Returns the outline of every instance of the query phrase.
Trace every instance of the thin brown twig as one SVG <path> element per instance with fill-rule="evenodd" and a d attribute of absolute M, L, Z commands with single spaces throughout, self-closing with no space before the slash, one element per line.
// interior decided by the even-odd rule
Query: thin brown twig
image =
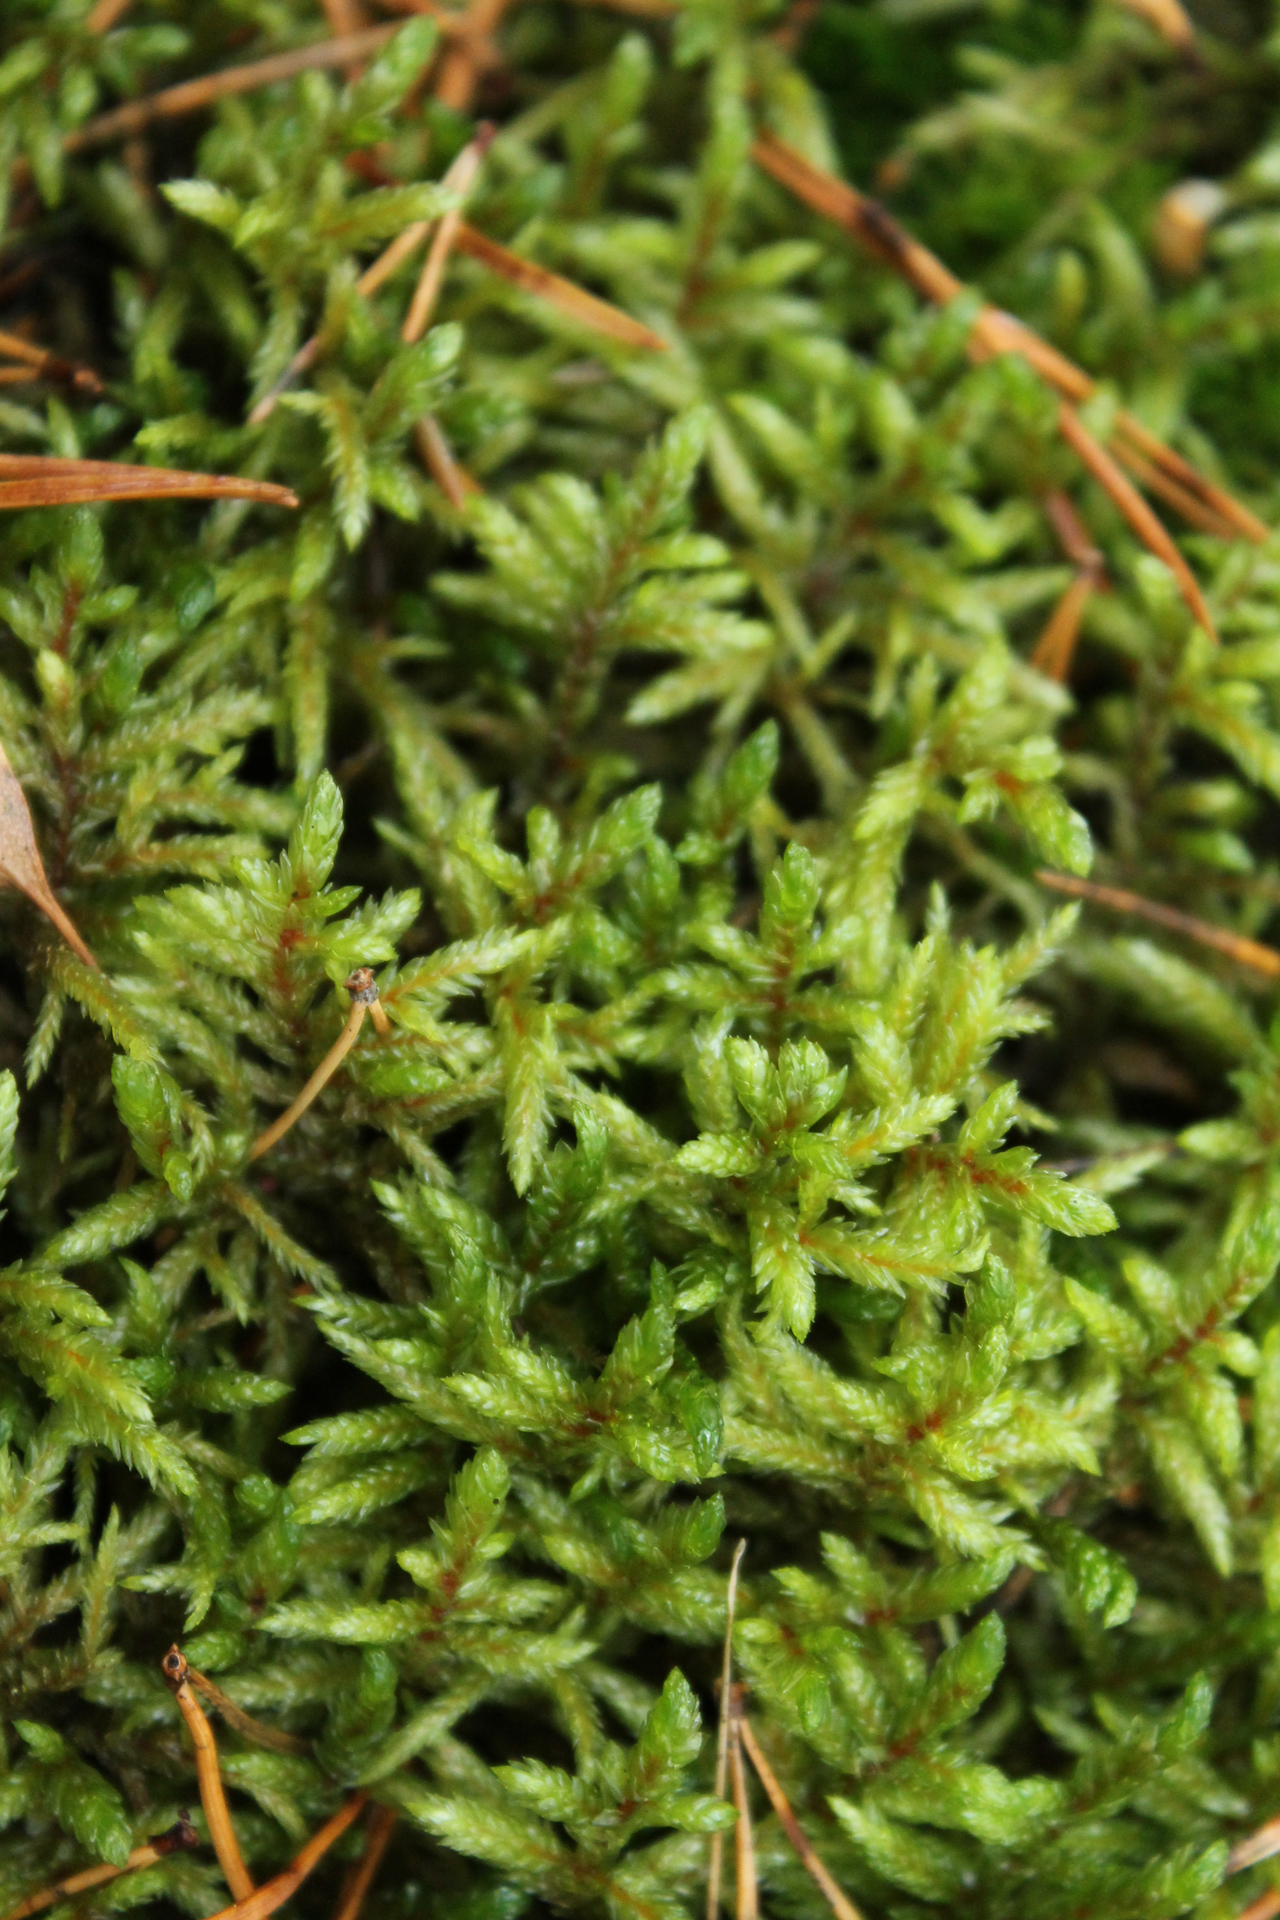
<path fill-rule="evenodd" d="M 0 354 L 19 361 L 37 371 L 41 377 L 69 382 L 89 393 L 100 394 L 103 390 L 103 382 L 93 370 L 78 365 L 7 330 L 0 330 Z"/>
<path fill-rule="evenodd" d="M 343 1030 L 289 1107 L 254 1140 L 248 1156 L 250 1162 L 262 1156 L 287 1133 L 322 1091 L 356 1042 L 366 1014 L 375 1007 L 385 1023 L 387 1016 L 378 1003 L 378 990 L 371 968 L 361 968 L 354 971 L 344 984 L 352 999 L 351 1009 Z M 375 1014 L 375 1024 L 380 1032 L 388 1031 Z"/>
<path fill-rule="evenodd" d="M 544 300 L 591 329 L 630 346 L 666 352 L 668 342 L 628 314 L 550 270 L 511 251 L 463 221 L 458 222 L 454 246 L 521 290 Z"/>
<path fill-rule="evenodd" d="M 212 1843 L 227 1884 L 238 1904 L 254 1892 L 254 1885 L 243 1860 L 228 1809 L 219 1770 L 216 1741 L 210 1724 L 191 1689 L 187 1660 L 175 1644 L 161 1662 L 164 1678 L 174 1695 L 193 1742 L 200 1795 Z"/>
<path fill-rule="evenodd" d="M 839 1920 L 862 1920 L 860 1913 L 836 1882 L 812 1846 L 799 1824 L 783 1789 L 759 1745 L 745 1713 L 738 1714 L 738 1728 L 742 1744 L 762 1784 L 787 1837 L 806 1870 L 819 1888 Z"/>
<path fill-rule="evenodd" d="M 418 341 L 427 329 L 437 303 L 449 256 L 453 249 L 462 215 L 460 204 L 444 213 L 437 226 L 401 331 L 401 338 L 407 344 Z M 474 185 L 497 128 L 487 121 L 478 128 L 472 140 L 465 145 L 446 171 L 441 181 L 442 188 L 458 195 L 461 203 Z"/>
<path fill-rule="evenodd" d="M 726 1600 L 726 1627 L 722 1660 L 715 1788 L 716 1797 L 724 1800 L 727 1782 L 730 1731 L 732 1670 L 732 1638 L 739 1571 L 747 1544 L 745 1537 L 737 1543 L 730 1568 Z M 723 1862 L 723 1834 L 718 1831 L 712 1835 L 710 1845 L 706 1912 L 708 1920 L 718 1920 Z"/>
<path fill-rule="evenodd" d="M 188 1665 L 187 1676 L 193 1686 L 219 1711 L 226 1722 L 249 1740 L 263 1747 L 282 1753 L 301 1755 L 310 1752 L 309 1742 L 259 1722 L 242 1709 L 213 1681 Z"/>
<path fill-rule="evenodd" d="M 289 1867 L 265 1883 L 248 1897 L 212 1916 L 210 1920 L 265 1920 L 289 1899 L 327 1851 L 358 1816 L 367 1802 L 368 1796 L 363 1791 L 355 1794 L 300 1850 Z"/>
<path fill-rule="evenodd" d="M 1034 875 L 1043 886 L 1118 912 L 1129 913 L 1212 948 L 1272 980 L 1280 976 L 1280 951 L 1164 904 L 1126 890 L 1039 868 Z M 1274 1843 L 1267 1852 L 1280 1852 L 1280 1816 L 1271 1825 L 1275 1828 Z"/>
<path fill-rule="evenodd" d="M 174 1852 L 194 1847 L 199 1837 L 194 1828 L 183 1816 L 171 1830 L 132 1850 L 125 1862 L 119 1866 L 101 1864 L 68 1876 L 28 1897 L 4 1916 L 4 1920 L 23 1920 L 59 1902 L 107 1883 L 124 1874 L 139 1871 L 156 1863 Z"/>
<path fill-rule="evenodd" d="M 373 1808 L 368 1825 L 366 1846 L 360 1859 L 353 1864 L 345 1879 L 333 1920 L 358 1920 L 365 1899 L 383 1858 L 398 1818 L 396 1809 L 380 1805 Z"/>

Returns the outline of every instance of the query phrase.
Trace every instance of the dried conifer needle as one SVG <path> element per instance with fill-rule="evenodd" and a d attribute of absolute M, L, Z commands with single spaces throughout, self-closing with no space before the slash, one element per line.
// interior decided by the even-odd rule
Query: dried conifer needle
<path fill-rule="evenodd" d="M 1127 9 L 1145 20 L 1169 43 L 1185 53 L 1196 49 L 1196 34 L 1191 22 L 1178 0 L 1119 0 Z"/>
<path fill-rule="evenodd" d="M 227 1723 L 255 1744 L 278 1752 L 301 1755 L 310 1752 L 308 1742 L 282 1731 L 266 1726 L 241 1709 L 224 1691 L 205 1675 L 188 1666 L 187 1676 L 192 1685 L 220 1712 Z"/>
<path fill-rule="evenodd" d="M 445 435 L 433 416 L 427 415 L 415 423 L 414 433 L 419 455 L 425 467 L 455 510 L 462 510 L 469 497 L 479 496 L 484 490 L 470 473 L 457 461 Z"/>
<path fill-rule="evenodd" d="M 1095 480 L 1104 488 L 1137 536 L 1173 572 L 1190 612 L 1216 643 L 1218 634 L 1197 580 L 1167 531 L 1115 460 L 1084 426 L 1075 411 L 1065 400 L 1059 404 L 1059 427 L 1065 439 Z"/>
<path fill-rule="evenodd" d="M 210 498 L 240 498 L 291 507 L 298 506 L 297 496 L 289 489 L 269 482 L 232 475 L 216 475 L 111 462 L 39 456 L 0 454 L 0 508 L 21 508 L 109 501 L 119 499 Z"/>
<path fill-rule="evenodd" d="M 45 914 L 79 958 L 96 971 L 98 963 L 54 893 L 48 880 L 39 851 L 26 798 L 4 750 L 0 744 L 0 881 L 18 888 Z"/>
<path fill-rule="evenodd" d="M 32 344 L 19 335 L 0 328 L 0 354 L 21 362 L 42 377 L 70 382 L 88 392 L 98 394 L 103 391 L 103 384 L 99 376 L 90 369 L 79 366 L 45 349 Z"/>
<path fill-rule="evenodd" d="M 459 22 L 459 30 L 455 43 L 448 48 L 442 60 L 434 91 L 440 103 L 458 114 L 470 111 L 478 84 L 484 72 L 500 64 L 492 38 L 512 0 L 472 0 Z"/>
<path fill-rule="evenodd" d="M 812 163 L 791 146 L 766 131 L 755 140 L 751 151 L 756 163 L 811 208 L 840 225 L 866 249 L 898 272 L 924 297 L 942 305 L 957 296 L 964 284 L 934 255 L 907 233 L 880 204 Z M 1013 316 L 989 306 L 981 311 L 971 333 L 970 354 L 977 360 L 1002 352 L 1020 352 L 1063 399 L 1081 403 L 1096 391 L 1093 379 Z M 1115 437 L 1129 442 L 1152 463 L 1249 538 L 1261 543 L 1270 532 L 1256 516 L 1203 476 L 1122 408 L 1115 416 Z"/>
<path fill-rule="evenodd" d="M 1280 1890 L 1272 1889 L 1262 1895 L 1238 1915 L 1238 1920 L 1275 1920 L 1275 1916 L 1280 1915 Z"/>
<path fill-rule="evenodd" d="M 731 1698 L 729 1730 L 729 1768 L 732 1779 L 733 1799 L 738 1818 L 735 1828 L 736 1920 L 759 1920 L 758 1887 L 753 1834 L 739 1726 L 738 1702 Z"/>
<path fill-rule="evenodd" d="M 1230 1876 L 1273 1856 L 1280 1852 L 1280 1814 L 1266 1822 L 1253 1833 L 1237 1843 L 1229 1853 L 1225 1869 L 1226 1876 Z"/>
<path fill-rule="evenodd" d="M 800 1827 L 786 1795 L 758 1744 L 745 1714 L 738 1714 L 738 1729 L 741 1742 L 793 1847 L 809 1875 L 816 1883 L 839 1920 L 862 1920 L 861 1914 L 837 1884 Z"/>
<path fill-rule="evenodd" d="M 318 1096 L 356 1042 L 366 1014 L 377 1001 L 378 992 L 372 969 L 360 968 L 350 975 L 345 985 L 352 998 L 351 1010 L 342 1032 L 290 1106 L 253 1143 L 248 1156 L 252 1161 L 265 1153 L 287 1133 Z"/>
<path fill-rule="evenodd" d="M 668 342 L 628 314 L 555 273 L 507 249 L 461 220 L 456 231 L 454 246 L 521 290 L 546 301 L 583 325 L 630 346 L 666 352 Z"/>
<path fill-rule="evenodd" d="M 380 1805 L 374 1807 L 369 1820 L 366 1846 L 361 1858 L 353 1865 L 345 1879 L 333 1920 L 358 1920 L 365 1899 L 383 1858 L 398 1818 L 396 1809 Z"/>
<path fill-rule="evenodd" d="M 238 1903 L 254 1892 L 254 1884 L 244 1864 L 229 1813 L 219 1770 L 216 1743 L 211 1725 L 192 1692 L 187 1661 L 176 1645 L 162 1659 L 162 1672 L 184 1718 L 193 1743 L 201 1800 L 215 1853 L 232 1894 Z"/>
<path fill-rule="evenodd" d="M 732 1638 L 739 1571 L 747 1542 L 742 1538 L 735 1549 L 728 1580 L 726 1603 L 726 1625 L 722 1662 L 715 1790 L 716 1797 L 724 1800 L 727 1786 L 732 1684 Z M 723 1833 L 717 1832 L 711 1836 L 706 1911 L 708 1920 L 718 1920 L 723 1860 Z"/>
<path fill-rule="evenodd" d="M 263 1885 L 246 1898 L 212 1916 L 212 1920 L 265 1920 L 289 1899 L 332 1845 L 360 1814 L 367 1802 L 368 1795 L 359 1791 L 300 1850 L 289 1867 Z"/>
<path fill-rule="evenodd" d="M 448 259 L 456 241 L 461 215 L 461 206 L 449 210 L 440 219 L 402 328 L 402 340 L 406 343 L 417 342 L 426 330 L 436 306 Z M 472 140 L 461 150 L 442 178 L 442 187 L 464 198 L 475 182 L 496 130 L 492 123 L 483 123 Z"/>
<path fill-rule="evenodd" d="M 399 29 L 394 25 L 385 25 L 291 50 L 261 60 L 202 76 L 112 109 L 71 132 L 63 141 L 65 152 L 79 152 L 140 131 L 160 120 L 174 118 L 203 109 L 217 100 L 288 79 L 304 72 L 342 67 L 376 53 Z"/>
<path fill-rule="evenodd" d="M 1171 506 L 1192 526 L 1220 538 L 1235 539 L 1239 529 L 1213 506 L 1207 505 L 1202 498 L 1160 468 L 1119 435 L 1114 435 L 1111 444 L 1116 458 L 1141 485 Z"/>
<path fill-rule="evenodd" d="M 1116 911 L 1135 915 L 1214 949 L 1272 979 L 1280 977 L 1280 952 L 1254 940 L 1126 890 L 1099 884 L 1074 876 L 1061 874 L 1045 869 L 1036 869 L 1036 877 L 1040 883 L 1055 890 Z M 1280 1851 L 1280 1823 L 1277 1819 L 1275 1845 L 1268 1851 Z"/>
<path fill-rule="evenodd" d="M 1030 656 L 1030 665 L 1048 678 L 1060 684 L 1067 683 L 1084 612 L 1098 585 L 1098 576 L 1091 570 L 1082 569 L 1070 581 L 1039 637 Z"/>
<path fill-rule="evenodd" d="M 122 1866 L 101 1864 L 66 1877 L 30 1896 L 6 1914 L 3 1920 L 22 1920 L 59 1902 L 107 1883 L 127 1873 L 139 1871 L 154 1864 L 174 1852 L 198 1845 L 198 1834 L 186 1819 L 182 1818 L 172 1829 L 132 1851 Z"/>
<path fill-rule="evenodd" d="M 91 32 L 104 33 L 110 30 L 126 12 L 133 0 L 97 0 L 84 21 L 85 28 Z"/>

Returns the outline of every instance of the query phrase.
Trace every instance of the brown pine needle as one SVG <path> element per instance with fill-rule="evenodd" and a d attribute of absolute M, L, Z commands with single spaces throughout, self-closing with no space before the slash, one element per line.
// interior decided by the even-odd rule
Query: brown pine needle
<path fill-rule="evenodd" d="M 128 9 L 132 0 L 97 0 L 96 4 L 92 7 L 84 23 L 87 30 L 91 32 L 104 33 L 110 30 Z"/>
<path fill-rule="evenodd" d="M 367 1802 L 367 1793 L 357 1792 L 300 1850 L 289 1867 L 243 1899 L 213 1915 L 211 1920 L 265 1920 L 289 1899 L 327 1851 L 358 1816 Z"/>
<path fill-rule="evenodd" d="M 1119 912 L 1132 914 L 1214 949 L 1272 979 L 1280 977 L 1280 953 L 1273 948 L 1127 890 L 1104 885 L 1041 868 L 1036 870 L 1035 878 L 1046 887 Z M 1257 1858 L 1267 1857 L 1267 1853 L 1280 1851 L 1280 1817 L 1273 1823 L 1275 1830 L 1274 1844 Z"/>
<path fill-rule="evenodd" d="M 122 1875 L 148 1867 L 174 1852 L 198 1845 L 198 1834 L 185 1818 L 181 1818 L 175 1826 L 152 1841 L 132 1850 L 124 1864 L 120 1866 L 101 1864 L 66 1877 L 30 1896 L 6 1914 L 3 1920 L 24 1920 L 56 1903 L 105 1884 Z"/>
<path fill-rule="evenodd" d="M 783 1790 L 759 1745 L 745 1713 L 738 1715 L 738 1728 L 742 1744 L 762 1784 L 787 1837 L 808 1873 L 816 1883 L 839 1920 L 862 1920 L 860 1913 L 837 1884 L 802 1830 Z"/>
<path fill-rule="evenodd" d="M 0 882 L 18 888 L 45 914 L 79 958 L 96 971 L 98 963 L 54 893 L 48 880 L 38 847 L 27 801 L 2 744 L 0 744 Z"/>
<path fill-rule="evenodd" d="M 733 1800 L 738 1816 L 735 1830 L 736 1920 L 758 1920 L 758 1886 L 753 1833 L 740 1735 L 738 1709 L 735 1701 L 730 1707 L 729 1736 L 729 1766 L 733 1788 Z"/>
<path fill-rule="evenodd" d="M 309 1743 L 285 1732 L 267 1726 L 255 1719 L 242 1709 L 211 1679 L 188 1666 L 187 1676 L 192 1685 L 219 1711 L 226 1722 L 254 1744 L 282 1753 L 302 1755 L 310 1751 Z"/>
<path fill-rule="evenodd" d="M 434 91 L 438 101 L 455 112 L 466 113 L 470 110 L 481 76 L 500 62 L 492 38 L 510 4 L 510 0 L 472 0 L 459 23 L 458 35 L 443 57 Z"/>
<path fill-rule="evenodd" d="M 1095 480 L 1104 488 L 1137 536 L 1173 573 L 1190 612 L 1216 644 L 1218 635 L 1196 577 L 1161 522 L 1124 473 L 1112 455 L 1090 434 L 1072 407 L 1064 400 L 1059 403 L 1059 426 L 1063 436 Z"/>
<path fill-rule="evenodd" d="M 1064 685 L 1068 680 L 1084 612 L 1098 585 L 1098 575 L 1090 570 L 1081 570 L 1071 580 L 1040 635 L 1030 656 L 1030 665 L 1046 677 Z"/>
<path fill-rule="evenodd" d="M 365 1899 L 383 1858 L 398 1818 L 396 1809 L 380 1805 L 374 1807 L 369 1821 L 366 1847 L 360 1860 L 353 1865 L 346 1877 L 333 1920 L 358 1920 Z"/>
<path fill-rule="evenodd" d="M 1271 536 L 1266 524 L 1162 441 L 1126 410 L 1118 409 L 1115 418 L 1116 435 L 1132 442 L 1135 448 L 1150 459 L 1173 480 L 1179 482 L 1211 509 L 1216 511 L 1245 537 L 1261 545 Z"/>
<path fill-rule="evenodd" d="M 1193 492 L 1171 477 L 1120 436 L 1112 437 L 1112 449 L 1120 462 L 1146 489 L 1169 504 L 1192 526 L 1220 538 L 1234 539 L 1239 530 L 1213 507 L 1208 506 Z"/>
<path fill-rule="evenodd" d="M 254 1884 L 243 1861 L 227 1805 L 218 1765 L 216 1741 L 210 1724 L 191 1690 L 187 1660 L 175 1644 L 161 1662 L 164 1678 L 174 1695 L 193 1742 L 201 1800 L 214 1849 L 228 1886 L 238 1904 L 254 1892 Z"/>
<path fill-rule="evenodd" d="M 0 353 L 33 369 L 40 377 L 68 382 L 91 394 L 100 394 L 103 390 L 103 384 L 99 376 L 90 369 L 79 366 L 48 350 L 33 344 L 19 335 L 7 330 L 0 329 Z"/>
<path fill-rule="evenodd" d="M 1275 1855 L 1280 1852 L 1280 1814 L 1262 1824 L 1255 1832 L 1236 1844 L 1230 1851 L 1225 1868 L 1225 1876 L 1230 1876 Z"/>
<path fill-rule="evenodd" d="M 384 24 L 199 77 L 124 104 L 94 118 L 66 136 L 63 143 L 65 152 L 77 153 L 138 132 L 156 122 L 199 111 L 219 99 L 243 93 L 311 71 L 344 67 L 376 53 L 400 29 Z"/>
<path fill-rule="evenodd" d="M 1189 18 L 1177 0 L 1119 0 L 1127 9 L 1145 20 L 1169 43 L 1183 52 L 1193 52 L 1196 47 L 1195 31 Z"/>
<path fill-rule="evenodd" d="M 351 1010 L 342 1032 L 290 1106 L 254 1142 L 247 1157 L 251 1161 L 261 1157 L 287 1133 L 318 1096 L 356 1042 L 366 1014 L 378 1000 L 378 990 L 371 968 L 359 968 L 348 977 L 345 986 L 352 999 Z"/>
<path fill-rule="evenodd" d="M 455 510 L 462 510 L 469 498 L 481 495 L 484 489 L 456 459 L 445 435 L 433 415 L 427 415 L 415 423 L 414 433 L 419 455 L 425 467 Z"/>
<path fill-rule="evenodd" d="M 401 338 L 407 344 L 418 341 L 427 329 L 436 306 L 449 256 L 455 243 L 461 218 L 461 205 L 447 211 L 440 219 L 401 331 Z M 464 198 L 473 186 L 497 129 L 490 123 L 483 123 L 472 140 L 461 150 L 443 176 L 441 186 Z"/>
<path fill-rule="evenodd" d="M 1275 1916 L 1280 1915 L 1280 1890 L 1272 1889 L 1262 1895 L 1238 1915 L 1238 1920 L 1275 1920 Z"/>
<path fill-rule="evenodd" d="M 901 274 L 922 296 L 940 305 L 950 301 L 962 290 L 962 283 L 935 255 L 909 235 L 883 206 L 812 163 L 792 147 L 766 130 L 753 143 L 752 154 L 758 165 L 810 207 L 838 224 L 872 254 Z M 1003 352 L 1020 352 L 1063 399 L 1076 403 L 1089 399 L 1096 389 L 1092 378 L 1013 316 L 989 306 L 981 311 L 970 335 L 970 355 L 978 360 Z M 1161 472 L 1245 536 L 1259 542 L 1269 537 L 1266 525 L 1169 448 L 1123 408 L 1115 416 L 1114 438 L 1129 443 Z M 1164 534 L 1162 544 L 1173 545 Z"/>
<path fill-rule="evenodd" d="M 732 1638 L 739 1571 L 747 1543 L 745 1538 L 738 1541 L 731 1565 L 727 1590 L 725 1635 L 722 1662 L 715 1790 L 716 1798 L 724 1800 L 727 1785 L 731 1706 L 732 1666 Z M 723 1833 L 717 1832 L 712 1835 L 710 1844 L 706 1920 L 718 1920 L 723 1860 Z"/>
<path fill-rule="evenodd" d="M 509 250 L 461 220 L 456 230 L 455 249 L 466 254 L 523 291 L 544 300 L 582 324 L 625 345 L 666 352 L 668 342 L 628 314 L 555 273 Z"/>
<path fill-rule="evenodd" d="M 260 480 L 230 475 L 214 475 L 93 460 L 5 454 L 0 455 L 0 508 L 22 508 L 127 499 L 198 498 L 240 498 L 292 507 L 298 506 L 298 498 L 290 489 Z"/>

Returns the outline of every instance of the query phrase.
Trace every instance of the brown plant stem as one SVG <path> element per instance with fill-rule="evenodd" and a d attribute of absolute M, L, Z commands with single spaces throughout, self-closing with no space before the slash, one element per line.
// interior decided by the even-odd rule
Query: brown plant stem
<path fill-rule="evenodd" d="M 289 1867 L 254 1891 L 251 1895 L 220 1911 L 210 1920 L 265 1920 L 289 1899 L 327 1851 L 358 1816 L 367 1802 L 368 1796 L 363 1791 L 355 1794 L 300 1850 Z"/>
<path fill-rule="evenodd" d="M 212 1728 L 191 1689 L 188 1664 L 176 1644 L 168 1652 L 161 1663 L 165 1681 L 174 1695 L 193 1742 L 200 1794 L 210 1837 L 222 1871 L 237 1904 L 254 1892 L 254 1884 L 243 1861 L 228 1809 L 219 1770 L 216 1743 Z"/>
<path fill-rule="evenodd" d="M 510 0 L 472 0 L 459 21 L 457 36 L 443 56 L 434 90 L 436 99 L 455 112 L 464 113 L 470 111 L 481 76 L 499 62 L 492 38 L 510 4 Z"/>
<path fill-rule="evenodd" d="M 732 1671 L 732 1638 L 739 1571 L 747 1543 L 744 1537 L 737 1543 L 729 1574 L 726 1603 L 726 1627 L 722 1660 L 715 1788 L 716 1797 L 723 1800 L 726 1792 L 730 1733 Z M 706 1912 L 707 1920 L 717 1920 L 723 1867 L 723 1834 L 718 1831 L 712 1835 L 710 1844 Z"/>
<path fill-rule="evenodd" d="M 1098 585 L 1098 576 L 1094 571 L 1081 569 L 1070 581 L 1040 635 L 1030 656 L 1030 666 L 1061 685 L 1068 681 L 1084 612 Z"/>
<path fill-rule="evenodd" d="M 738 1816 L 735 1830 L 736 1920 L 759 1920 L 758 1885 L 753 1832 L 742 1749 L 737 1702 L 730 1702 L 728 1753 L 734 1803 Z"/>
<path fill-rule="evenodd" d="M 1191 21 L 1178 0 L 1120 0 L 1120 4 L 1152 26 L 1168 43 L 1185 53 L 1196 51 L 1196 35 Z"/>
<path fill-rule="evenodd" d="M 197 1832 L 184 1817 L 173 1828 L 149 1842 L 132 1850 L 124 1864 L 120 1866 L 101 1864 L 68 1876 L 28 1897 L 4 1916 L 4 1920 L 24 1920 L 58 1902 L 108 1883 L 124 1874 L 139 1871 L 156 1863 L 174 1852 L 194 1847 L 198 1842 Z"/>
<path fill-rule="evenodd" d="M 350 1013 L 341 1033 L 289 1107 L 254 1140 L 248 1156 L 250 1161 L 260 1158 L 287 1133 L 322 1091 L 356 1042 L 366 1014 L 377 1002 L 377 987 L 371 969 L 361 968 L 351 974 L 344 985 L 353 998 Z M 375 1014 L 375 1024 L 381 1033 L 388 1030 L 378 1022 Z M 386 1020 L 385 1010 L 379 1008 L 382 1018 Z"/>
<path fill-rule="evenodd" d="M 1230 1876 L 1275 1855 L 1280 1852 L 1280 1814 L 1265 1822 L 1252 1834 L 1237 1843 L 1229 1853 L 1225 1869 L 1226 1876 Z"/>
<path fill-rule="evenodd" d="M 1214 949 L 1270 979 L 1280 978 L 1280 951 L 1166 905 L 1128 891 L 1040 868 L 1034 876 L 1041 884 L 1056 891 L 1117 911 L 1132 914 Z M 1280 1852 L 1280 1816 L 1274 1823 L 1274 1843 L 1266 1852 Z M 1240 1865 L 1253 1863 L 1242 1859 Z"/>
<path fill-rule="evenodd" d="M 1262 1895 L 1241 1912 L 1237 1920 L 1275 1920 L 1275 1916 L 1280 1915 L 1280 1890 L 1272 1889 Z"/>
<path fill-rule="evenodd" d="M 358 1920 L 365 1899 L 375 1877 L 397 1822 L 398 1815 L 394 1808 L 379 1805 L 374 1807 L 369 1820 L 366 1846 L 361 1858 L 351 1867 L 345 1879 L 333 1920 Z"/>
<path fill-rule="evenodd" d="M 836 1882 L 814 1849 L 800 1826 L 785 1794 L 757 1741 L 746 1715 L 739 1713 L 738 1728 L 741 1742 L 792 1845 L 806 1870 L 822 1892 L 838 1920 L 862 1920 L 860 1913 Z"/>

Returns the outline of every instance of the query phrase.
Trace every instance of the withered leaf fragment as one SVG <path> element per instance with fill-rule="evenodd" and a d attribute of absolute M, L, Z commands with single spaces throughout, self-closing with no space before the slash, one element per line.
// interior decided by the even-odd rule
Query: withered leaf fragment
<path fill-rule="evenodd" d="M 27 801 L 2 744 L 0 744 L 0 880 L 21 890 L 49 919 L 80 958 L 89 966 L 97 969 L 98 963 L 54 893 L 47 878 L 37 844 Z"/>

